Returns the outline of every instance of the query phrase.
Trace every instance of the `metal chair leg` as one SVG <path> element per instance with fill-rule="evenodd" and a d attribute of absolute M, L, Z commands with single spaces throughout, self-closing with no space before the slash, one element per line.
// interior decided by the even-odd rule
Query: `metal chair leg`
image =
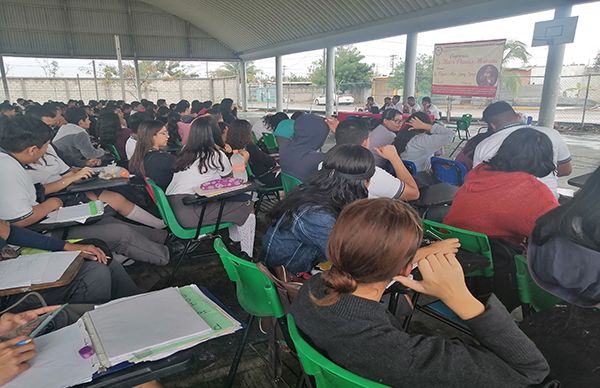
<path fill-rule="evenodd" d="M 237 371 L 243 352 L 248 340 L 249 334 L 251 330 L 256 317 L 253 315 L 251 315 L 248 321 L 246 329 L 244 331 L 242 339 L 238 347 L 228 374 L 227 381 L 225 385 L 226 388 L 231 388 L 233 385 Z"/>
<path fill-rule="evenodd" d="M 192 240 L 188 240 L 183 251 L 179 257 L 178 261 L 176 263 L 175 267 L 172 272 L 169 281 L 168 285 L 172 285 L 175 277 L 175 275 L 181 264 L 182 263 L 185 256 L 188 252 L 192 242 Z"/>

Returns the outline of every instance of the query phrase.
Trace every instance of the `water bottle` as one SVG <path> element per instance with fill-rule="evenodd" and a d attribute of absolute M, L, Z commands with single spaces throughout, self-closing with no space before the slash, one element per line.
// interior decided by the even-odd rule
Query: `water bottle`
<path fill-rule="evenodd" d="M 249 179 L 246 170 L 246 163 L 244 157 L 235 149 L 233 154 L 230 159 L 232 165 L 233 175 L 234 178 L 243 180 L 245 182 Z"/>

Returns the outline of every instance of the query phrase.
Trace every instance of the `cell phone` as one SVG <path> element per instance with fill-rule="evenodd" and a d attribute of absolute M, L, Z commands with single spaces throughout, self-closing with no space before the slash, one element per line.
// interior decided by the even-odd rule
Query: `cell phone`
<path fill-rule="evenodd" d="M 55 311 L 43 314 L 32 320 L 14 329 L 6 335 L 2 337 L 3 340 L 7 340 L 23 335 L 29 336 L 30 338 L 34 338 L 42 332 L 50 323 L 68 304 L 64 304 Z"/>
<path fill-rule="evenodd" d="M 434 233 L 430 230 L 426 230 L 425 233 L 425 235 L 429 238 L 431 238 L 437 241 L 442 241 L 443 239 L 443 238 Z"/>

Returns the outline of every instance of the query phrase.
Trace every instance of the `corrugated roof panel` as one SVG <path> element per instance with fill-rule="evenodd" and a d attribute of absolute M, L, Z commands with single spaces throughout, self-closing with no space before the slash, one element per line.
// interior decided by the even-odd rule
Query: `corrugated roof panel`
<path fill-rule="evenodd" d="M 94 12 L 89 10 L 75 9 L 71 9 L 69 12 L 69 16 L 70 26 L 64 26 L 70 29 L 71 32 L 84 34 L 89 33 L 108 34 L 128 34 L 128 22 L 127 15 L 119 12 L 103 11 Z"/>

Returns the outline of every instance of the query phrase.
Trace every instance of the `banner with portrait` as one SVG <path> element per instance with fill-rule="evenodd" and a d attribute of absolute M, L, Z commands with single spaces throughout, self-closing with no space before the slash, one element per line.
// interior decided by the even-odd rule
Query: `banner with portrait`
<path fill-rule="evenodd" d="M 432 94 L 467 96 L 490 97 L 496 96 L 506 39 L 485 41 L 437 44 L 434 49 Z"/>

